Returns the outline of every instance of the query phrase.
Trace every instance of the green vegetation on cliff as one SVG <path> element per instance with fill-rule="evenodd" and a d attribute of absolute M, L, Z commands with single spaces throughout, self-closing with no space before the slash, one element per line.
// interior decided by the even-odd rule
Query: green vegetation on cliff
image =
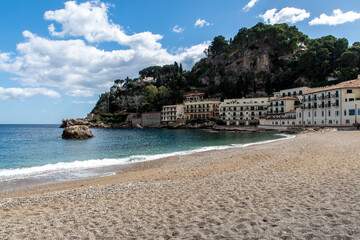
<path fill-rule="evenodd" d="M 139 78 L 133 79 L 128 78 L 115 80 L 114 85 L 109 92 L 101 95 L 92 113 L 100 114 L 109 113 L 118 113 L 124 111 L 138 113 L 152 111 L 160 111 L 163 105 L 175 104 L 183 101 L 183 94 L 187 92 L 205 92 L 207 97 L 236 98 L 251 96 L 260 96 L 269 95 L 273 92 L 282 89 L 301 86 L 321 86 L 356 78 L 360 68 L 360 43 L 356 42 L 350 48 L 347 39 L 328 36 L 315 39 L 310 39 L 295 27 L 284 24 L 266 25 L 261 22 L 250 28 L 241 28 L 233 39 L 227 40 L 222 36 L 215 37 L 210 46 L 205 51 L 206 57 L 202 59 L 189 71 L 184 71 L 181 64 L 176 63 L 163 66 L 152 66 L 139 71 Z M 330 77 L 337 80 L 330 82 L 326 81 Z"/>

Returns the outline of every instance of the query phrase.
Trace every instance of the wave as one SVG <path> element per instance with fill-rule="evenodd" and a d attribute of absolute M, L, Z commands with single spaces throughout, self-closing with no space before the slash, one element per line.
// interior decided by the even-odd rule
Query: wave
<path fill-rule="evenodd" d="M 281 136 L 285 138 L 262 141 L 244 144 L 233 144 L 221 146 L 202 147 L 197 149 L 169 153 L 150 155 L 136 155 L 128 157 L 122 158 L 116 158 L 94 159 L 82 161 L 66 162 L 61 162 L 54 164 L 49 164 L 41 166 L 29 167 L 25 168 L 7 169 L 0 170 L 0 181 L 5 181 L 50 175 L 59 173 L 74 172 L 79 172 L 83 170 L 92 169 L 117 165 L 122 165 L 131 163 L 136 162 L 141 162 L 159 159 L 174 156 L 187 155 L 202 152 L 214 150 L 220 150 L 232 148 L 247 147 L 252 145 L 256 145 L 279 141 L 294 138 L 295 136 L 291 135 L 279 134 L 277 135 Z"/>

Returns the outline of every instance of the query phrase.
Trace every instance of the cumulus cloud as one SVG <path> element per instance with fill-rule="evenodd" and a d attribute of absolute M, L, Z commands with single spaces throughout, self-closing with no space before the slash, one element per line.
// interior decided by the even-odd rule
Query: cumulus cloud
<path fill-rule="evenodd" d="M 259 17 L 263 18 L 264 22 L 268 24 L 287 23 L 291 23 L 293 24 L 297 22 L 302 21 L 306 18 L 310 18 L 310 13 L 303 9 L 301 9 L 290 7 L 286 7 L 277 12 L 277 9 L 272 9 L 268 10 L 262 15 Z"/>
<path fill-rule="evenodd" d="M 197 19 L 194 25 L 195 27 L 199 27 L 201 28 L 205 26 L 210 26 L 211 24 L 205 20 L 201 19 Z"/>
<path fill-rule="evenodd" d="M 52 98 L 60 98 L 61 96 L 59 93 L 53 90 L 48 89 L 44 88 L 6 88 L 0 87 L 0 99 L 5 100 L 22 100 L 38 95 L 44 96 Z"/>
<path fill-rule="evenodd" d="M 65 3 L 65 9 L 53 11 L 47 11 L 44 15 L 44 19 L 54 21 L 60 24 L 61 30 L 56 30 L 52 23 L 49 27 L 49 31 L 52 38 L 41 37 L 29 31 L 23 31 L 24 41 L 18 44 L 16 53 L 0 53 L 0 70 L 16 75 L 15 79 L 25 86 L 40 87 L 54 87 L 64 90 L 67 95 L 88 97 L 108 89 L 114 79 L 138 76 L 138 71 L 148 66 L 169 64 L 175 61 L 183 63 L 184 68 L 189 68 L 204 56 L 203 50 L 211 44 L 207 41 L 188 48 L 183 48 L 175 53 L 169 53 L 160 43 L 161 35 L 145 32 L 128 35 L 123 31 L 121 26 L 113 23 L 108 17 L 108 6 L 98 1 L 92 1 L 79 4 L 73 1 Z M 116 42 L 122 46 L 129 46 L 126 50 L 105 51 L 98 48 L 91 43 Z M 60 39 L 68 36 L 72 39 Z"/>
<path fill-rule="evenodd" d="M 184 28 L 180 27 L 177 25 L 175 25 L 172 29 L 173 32 L 178 33 L 182 33 L 184 30 Z"/>
<path fill-rule="evenodd" d="M 333 15 L 329 16 L 325 14 L 321 14 L 320 17 L 317 17 L 310 21 L 309 24 L 310 25 L 328 25 L 335 26 L 333 25 L 343 24 L 348 22 L 352 22 L 358 19 L 360 19 L 360 13 L 355 12 L 353 11 L 349 11 L 345 13 L 344 13 L 339 9 L 335 9 L 337 10 L 333 10 Z"/>
<path fill-rule="evenodd" d="M 247 5 L 243 7 L 243 11 L 248 11 L 260 0 L 251 0 Z"/>

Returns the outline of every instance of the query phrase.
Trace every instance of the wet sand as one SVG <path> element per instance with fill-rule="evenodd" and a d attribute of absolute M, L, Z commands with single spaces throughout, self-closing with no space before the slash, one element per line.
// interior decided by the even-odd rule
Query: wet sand
<path fill-rule="evenodd" d="M 183 156 L 177 156 L 133 165 L 114 176 L 28 188 L 0 194 L 0 239 L 360 239 L 360 132 L 353 131 L 345 132 L 330 131 L 300 134 L 293 139 L 242 148 L 212 151 Z"/>

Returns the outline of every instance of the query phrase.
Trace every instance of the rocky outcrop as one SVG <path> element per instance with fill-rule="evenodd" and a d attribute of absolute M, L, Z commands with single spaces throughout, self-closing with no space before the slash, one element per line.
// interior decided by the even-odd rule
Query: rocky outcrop
<path fill-rule="evenodd" d="M 76 118 L 72 119 L 63 119 L 60 128 L 64 128 L 72 126 L 86 126 L 90 128 L 132 128 L 131 123 L 127 122 L 121 123 L 110 123 L 106 124 L 100 121 L 94 121 L 82 118 Z"/>
<path fill-rule="evenodd" d="M 64 139 L 86 139 L 93 138 L 94 136 L 91 131 L 90 131 L 88 126 L 82 125 L 78 125 L 76 126 L 70 126 L 65 128 L 63 132 L 62 137 Z"/>

